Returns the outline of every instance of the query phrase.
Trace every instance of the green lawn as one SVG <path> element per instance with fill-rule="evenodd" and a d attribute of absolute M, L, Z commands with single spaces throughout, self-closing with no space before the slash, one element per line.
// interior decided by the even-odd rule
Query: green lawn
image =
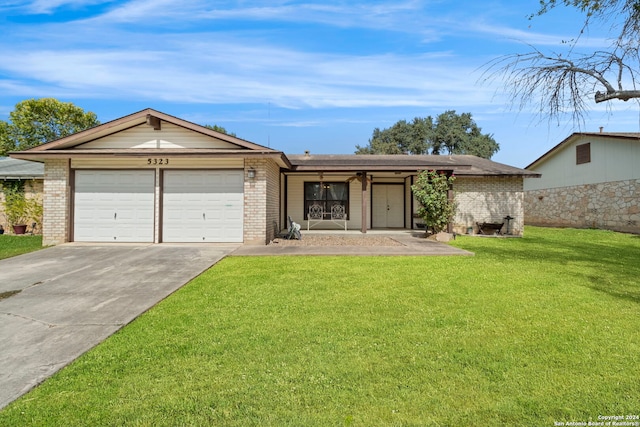
<path fill-rule="evenodd" d="M 3 259 L 42 249 L 42 236 L 36 235 L 18 235 L 20 236 L 3 234 L 0 237 L 0 259 Z"/>
<path fill-rule="evenodd" d="M 0 425 L 23 426 L 125 425 L 326 426 L 552 426 L 556 423 L 597 421 L 599 416 L 640 415 L 640 237 L 603 231 L 527 228 L 524 239 L 460 237 L 452 244 L 476 252 L 475 257 L 232 257 L 224 260 L 33 391 L 0 412 Z"/>

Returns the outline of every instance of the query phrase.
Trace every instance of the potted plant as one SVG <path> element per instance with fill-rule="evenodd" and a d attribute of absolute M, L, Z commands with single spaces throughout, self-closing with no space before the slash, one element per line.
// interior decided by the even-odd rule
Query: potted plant
<path fill-rule="evenodd" d="M 31 202 L 27 200 L 23 192 L 16 189 L 4 189 L 5 200 L 3 201 L 4 213 L 8 222 L 13 228 L 15 234 L 24 234 L 26 230 L 26 224 L 30 218 Z"/>

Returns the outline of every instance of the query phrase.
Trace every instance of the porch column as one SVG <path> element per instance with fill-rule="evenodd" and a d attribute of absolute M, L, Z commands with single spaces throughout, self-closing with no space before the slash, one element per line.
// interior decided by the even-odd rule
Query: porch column
<path fill-rule="evenodd" d="M 361 232 L 366 234 L 367 230 L 367 202 L 366 198 L 367 182 L 367 175 L 364 170 L 361 175 L 362 181 L 362 219 Z"/>
<path fill-rule="evenodd" d="M 451 185 L 447 192 L 447 196 L 449 204 L 454 202 L 454 193 L 452 188 Z M 453 217 L 449 219 L 447 226 L 447 232 L 449 233 L 453 233 Z"/>

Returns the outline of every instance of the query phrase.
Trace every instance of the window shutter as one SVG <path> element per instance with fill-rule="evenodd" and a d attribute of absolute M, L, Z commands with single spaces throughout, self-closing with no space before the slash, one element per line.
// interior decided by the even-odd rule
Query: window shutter
<path fill-rule="evenodd" d="M 582 164 L 589 163 L 591 162 L 590 149 L 590 143 L 586 143 L 586 144 L 577 145 L 576 148 L 576 164 Z"/>

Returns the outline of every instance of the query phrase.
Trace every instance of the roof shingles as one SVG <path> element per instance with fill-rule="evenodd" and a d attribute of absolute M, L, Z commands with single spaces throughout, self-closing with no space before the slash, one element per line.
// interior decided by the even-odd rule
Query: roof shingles
<path fill-rule="evenodd" d="M 319 170 L 330 171 L 407 171 L 431 169 L 442 170 L 452 170 L 456 175 L 473 176 L 528 176 L 533 177 L 539 175 L 528 171 L 470 155 L 317 155 L 305 154 L 303 155 L 286 155 L 292 165 L 292 171 L 315 171 Z"/>
<path fill-rule="evenodd" d="M 0 157 L 0 179 L 42 179 L 44 176 L 44 165 L 41 163 L 15 159 L 4 157 Z"/>

